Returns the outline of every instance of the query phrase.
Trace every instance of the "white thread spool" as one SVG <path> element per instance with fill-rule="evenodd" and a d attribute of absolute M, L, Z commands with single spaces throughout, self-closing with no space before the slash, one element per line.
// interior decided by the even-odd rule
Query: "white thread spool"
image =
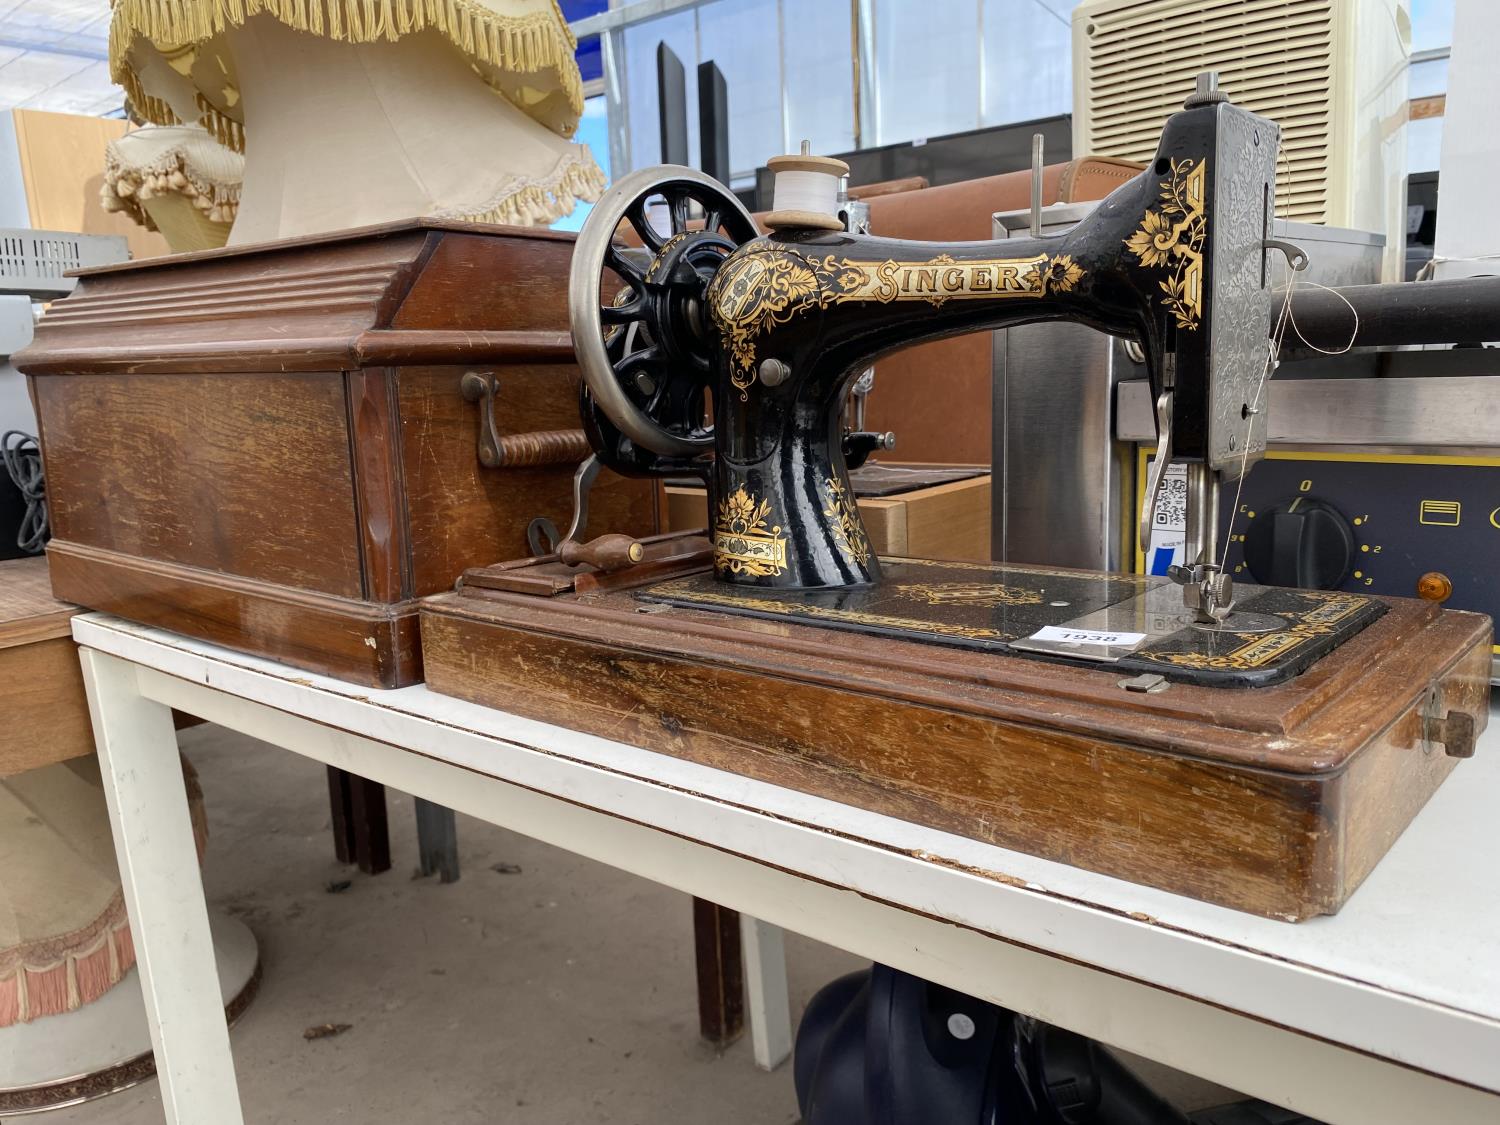
<path fill-rule="evenodd" d="M 827 172 L 795 170 L 785 170 L 776 172 L 774 189 L 773 210 L 811 211 L 822 214 L 830 214 L 836 211 L 839 179 Z"/>
<path fill-rule="evenodd" d="M 801 154 L 772 157 L 766 166 L 774 173 L 773 211 L 765 217 L 765 224 L 773 230 L 798 227 L 841 231 L 845 227 L 839 216 L 839 191 L 842 179 L 849 173 L 848 165 L 836 159 L 810 155 L 808 142 L 803 142 Z"/>

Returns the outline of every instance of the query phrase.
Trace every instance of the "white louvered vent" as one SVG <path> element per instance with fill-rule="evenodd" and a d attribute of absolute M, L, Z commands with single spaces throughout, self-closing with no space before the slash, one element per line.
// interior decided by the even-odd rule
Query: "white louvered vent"
<path fill-rule="evenodd" d="M 1221 88 L 1237 103 L 1282 125 L 1283 151 L 1278 171 L 1277 214 L 1288 219 L 1321 223 L 1329 220 L 1328 194 L 1332 106 L 1336 65 L 1334 0 L 1129 0 L 1081 12 L 1077 113 L 1083 118 L 1082 146 L 1075 151 L 1147 162 L 1153 157 L 1165 118 L 1181 107 L 1199 71 L 1217 70 Z"/>

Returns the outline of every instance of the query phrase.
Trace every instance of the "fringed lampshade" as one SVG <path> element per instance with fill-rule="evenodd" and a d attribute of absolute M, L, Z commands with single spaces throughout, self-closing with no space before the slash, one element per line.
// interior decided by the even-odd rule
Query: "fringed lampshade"
<path fill-rule="evenodd" d="M 238 209 L 244 170 L 244 156 L 220 144 L 201 126 L 147 126 L 130 132 L 107 145 L 102 202 L 105 211 L 124 213 L 146 229 L 160 231 L 174 252 L 205 250 L 225 245 Z"/>
<path fill-rule="evenodd" d="M 0 782 L 0 908 L 0 1028 L 74 1010 L 97 999 L 123 978 L 136 961 L 125 910 L 97 758 L 90 756 L 8 777 Z M 194 770 L 183 760 L 200 859 L 207 839 L 202 794 Z"/>
<path fill-rule="evenodd" d="M 238 219 L 229 242 L 239 244 L 424 216 L 532 225 L 549 223 L 602 192 L 605 179 L 585 147 L 568 143 L 582 109 L 582 85 L 573 54 L 575 42 L 554 0 L 115 0 L 111 33 L 111 71 L 141 115 L 157 124 L 197 123 L 247 159 Z"/>

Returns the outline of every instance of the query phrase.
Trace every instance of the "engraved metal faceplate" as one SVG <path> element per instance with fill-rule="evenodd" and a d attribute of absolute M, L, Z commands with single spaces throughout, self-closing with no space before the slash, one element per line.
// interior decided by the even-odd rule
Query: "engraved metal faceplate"
<path fill-rule="evenodd" d="M 1266 448 L 1266 392 L 1260 392 L 1259 413 L 1245 413 L 1257 404 L 1257 392 L 1266 373 L 1273 301 L 1264 287 L 1265 238 L 1269 237 L 1274 208 L 1276 167 L 1280 132 L 1278 125 L 1226 102 L 1218 107 L 1217 153 L 1214 165 L 1214 221 L 1211 227 L 1212 306 L 1210 312 L 1211 348 L 1209 363 L 1207 458 L 1210 467 L 1233 479 L 1263 456 Z"/>

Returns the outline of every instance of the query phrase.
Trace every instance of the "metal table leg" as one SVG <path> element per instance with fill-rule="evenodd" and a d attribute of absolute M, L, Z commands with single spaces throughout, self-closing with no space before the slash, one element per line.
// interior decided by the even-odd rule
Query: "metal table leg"
<path fill-rule="evenodd" d="M 423 876 L 439 873 L 442 884 L 457 882 L 460 872 L 456 833 L 456 822 L 453 810 L 416 796 L 414 800 L 418 838 L 419 870 Z"/>

